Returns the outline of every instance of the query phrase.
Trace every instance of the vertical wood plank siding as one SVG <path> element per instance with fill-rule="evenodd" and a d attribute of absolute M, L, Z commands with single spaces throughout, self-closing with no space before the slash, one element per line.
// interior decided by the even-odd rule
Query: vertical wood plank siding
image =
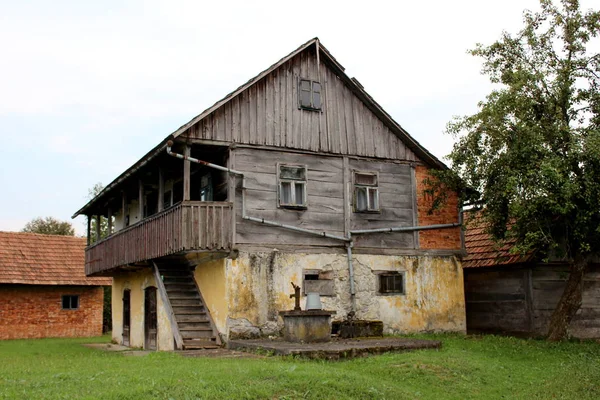
<path fill-rule="evenodd" d="M 107 270 L 124 265 L 157 258 L 183 251 L 200 250 L 231 250 L 232 236 L 231 220 L 232 216 L 232 203 L 224 202 L 211 202 L 187 201 L 182 203 L 143 220 L 136 224 L 114 234 L 102 241 L 86 248 L 85 268 L 88 275 Z"/>
<path fill-rule="evenodd" d="M 205 118 L 189 128 L 182 136 L 189 138 L 282 147 L 319 152 L 401 160 L 418 161 L 416 155 L 372 112 L 368 109 L 327 65 L 321 62 L 319 72 L 316 56 L 310 52 L 302 52 Z M 310 111 L 298 109 L 298 83 L 299 77 L 322 82 L 322 111 Z"/>

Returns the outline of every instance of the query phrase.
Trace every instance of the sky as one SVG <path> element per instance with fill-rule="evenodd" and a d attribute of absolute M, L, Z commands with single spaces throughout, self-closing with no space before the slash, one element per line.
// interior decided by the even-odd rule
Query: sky
<path fill-rule="evenodd" d="M 503 30 L 516 33 L 522 25 L 523 9 L 538 10 L 538 0 L 483 1 L 479 0 L 381 1 L 326 1 L 297 3 L 289 1 L 94 1 L 0 1 L 0 231 L 19 231 L 32 218 L 49 216 L 72 222 L 79 234 L 84 234 L 84 216 L 71 221 L 71 215 L 88 201 L 88 190 L 98 182 L 106 185 L 176 129 L 234 89 L 316 35 L 322 43 L 379 104 L 420 143 L 441 159 L 452 150 L 453 137 L 444 133 L 446 124 L 455 116 L 473 114 L 492 87 L 480 72 L 482 61 L 466 53 L 478 43 L 489 44 L 499 38 Z M 581 1 L 583 8 L 593 6 L 593 0 Z"/>

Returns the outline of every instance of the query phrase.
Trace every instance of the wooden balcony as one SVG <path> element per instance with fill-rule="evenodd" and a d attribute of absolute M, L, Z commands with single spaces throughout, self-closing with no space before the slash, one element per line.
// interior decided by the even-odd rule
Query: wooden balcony
<path fill-rule="evenodd" d="M 169 255 L 191 251 L 230 251 L 232 246 L 232 226 L 233 208 L 232 203 L 224 202 L 213 202 L 185 201 L 115 233 L 99 242 L 93 244 L 86 248 L 85 261 L 86 275 L 100 274 L 117 267 L 158 258 Z"/>

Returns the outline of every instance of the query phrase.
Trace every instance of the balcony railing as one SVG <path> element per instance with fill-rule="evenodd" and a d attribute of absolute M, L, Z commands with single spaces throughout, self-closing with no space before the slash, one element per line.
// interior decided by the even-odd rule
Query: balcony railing
<path fill-rule="evenodd" d="M 85 266 L 87 275 L 103 272 L 117 267 L 187 251 L 226 251 L 231 250 L 232 242 L 232 216 L 233 210 L 232 203 L 218 202 L 185 201 L 115 233 L 99 242 L 93 244 L 86 248 Z"/>

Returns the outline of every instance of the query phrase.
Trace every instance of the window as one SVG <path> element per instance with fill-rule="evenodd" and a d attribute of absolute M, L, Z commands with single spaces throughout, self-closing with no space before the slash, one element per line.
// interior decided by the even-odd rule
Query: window
<path fill-rule="evenodd" d="M 77 295 L 63 295 L 62 298 L 62 309 L 67 310 L 74 310 L 79 308 L 79 296 Z"/>
<path fill-rule="evenodd" d="M 305 79 L 299 79 L 299 104 L 300 108 L 304 109 L 313 110 L 321 110 L 321 84 L 318 82 Z"/>
<path fill-rule="evenodd" d="M 286 208 L 299 208 L 303 209 L 307 207 L 306 192 L 306 185 L 307 181 L 306 176 L 306 166 L 279 165 L 278 168 L 279 172 L 278 176 L 279 182 L 279 206 Z"/>
<path fill-rule="evenodd" d="M 396 272 L 387 272 L 379 274 L 379 293 L 384 294 L 404 294 L 404 274 Z"/>
<path fill-rule="evenodd" d="M 354 212 L 379 212 L 378 180 L 378 177 L 376 173 L 372 173 L 354 172 Z"/>

